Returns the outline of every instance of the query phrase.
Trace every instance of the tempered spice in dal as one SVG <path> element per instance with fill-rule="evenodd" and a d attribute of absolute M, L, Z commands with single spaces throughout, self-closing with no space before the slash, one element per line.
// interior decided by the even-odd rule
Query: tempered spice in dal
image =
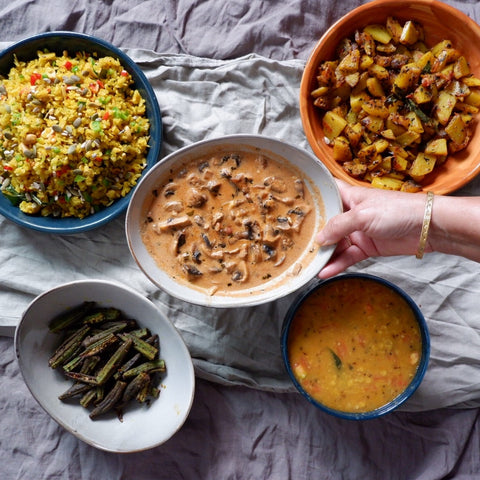
<path fill-rule="evenodd" d="M 306 392 L 314 399 L 330 408 L 345 412 L 367 412 L 385 405 L 404 391 L 415 375 L 421 356 L 421 333 L 413 312 L 407 302 L 390 288 L 371 280 L 350 278 L 334 281 L 316 290 L 301 304 L 291 325 L 288 347 L 290 364 L 295 377 Z"/>

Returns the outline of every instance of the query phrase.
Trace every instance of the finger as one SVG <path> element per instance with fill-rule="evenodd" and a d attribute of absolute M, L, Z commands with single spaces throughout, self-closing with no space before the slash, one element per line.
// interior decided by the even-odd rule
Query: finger
<path fill-rule="evenodd" d="M 335 252 L 334 256 L 330 262 L 319 272 L 318 277 L 322 279 L 329 278 L 342 272 L 351 266 L 367 258 L 367 257 L 363 251 L 355 245 L 350 245 L 349 247 L 337 254 L 337 249 Z"/>
<path fill-rule="evenodd" d="M 322 230 L 318 232 L 315 238 L 320 245 L 325 246 L 336 244 L 349 235 L 354 232 L 357 228 L 355 221 L 354 214 L 350 211 L 336 216 L 329 220 Z"/>

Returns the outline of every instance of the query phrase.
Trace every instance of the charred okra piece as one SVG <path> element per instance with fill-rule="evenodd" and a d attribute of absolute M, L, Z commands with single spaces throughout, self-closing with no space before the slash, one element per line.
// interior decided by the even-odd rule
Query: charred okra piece
<path fill-rule="evenodd" d="M 160 345 L 158 335 L 151 333 L 148 328 L 141 327 L 136 320 L 124 317 L 120 310 L 113 308 L 98 308 L 93 301 L 85 303 L 55 318 L 50 324 L 52 331 L 65 332 L 65 338 L 49 360 L 52 368 L 61 367 L 64 375 L 74 381 L 73 385 L 58 398 L 64 402 L 76 396 L 80 405 L 91 410 L 92 420 L 114 408 L 120 420 L 123 416 L 123 408 L 134 399 L 141 403 L 148 403 L 149 399 L 156 399 L 161 391 L 156 387 L 159 380 L 157 372 L 166 372 L 165 361 L 159 358 Z"/>
<path fill-rule="evenodd" d="M 75 355 L 79 348 L 83 339 L 87 334 L 91 327 L 85 326 L 75 332 L 62 343 L 49 360 L 49 366 L 54 369 L 63 364 L 67 362 Z"/>
<path fill-rule="evenodd" d="M 147 372 L 143 372 L 138 375 L 132 380 L 130 382 L 125 389 L 122 399 L 122 403 L 126 403 L 135 398 L 139 391 L 143 389 L 147 385 L 150 383 L 150 376 Z"/>
<path fill-rule="evenodd" d="M 97 384 L 100 385 L 104 384 L 115 372 L 122 362 L 129 350 L 132 345 L 133 341 L 128 338 L 122 343 L 98 374 L 96 378 L 97 380 Z"/>
<path fill-rule="evenodd" d="M 120 338 L 123 340 L 131 339 L 133 343 L 134 348 L 148 359 L 151 360 L 155 359 L 158 354 L 158 349 L 146 341 L 142 339 L 137 336 L 130 333 L 123 334 L 119 334 Z"/>
<path fill-rule="evenodd" d="M 112 389 L 98 405 L 93 409 L 89 415 L 92 420 L 103 414 L 106 413 L 114 408 L 122 397 L 122 396 L 127 384 L 126 382 L 120 380 L 115 383 Z"/>
<path fill-rule="evenodd" d="M 63 373 L 66 374 L 64 375 L 76 381 L 85 383 L 87 384 L 96 386 L 99 385 L 98 381 L 96 376 L 94 376 L 78 372 L 67 371 Z"/>
<path fill-rule="evenodd" d="M 123 373 L 123 378 L 129 378 L 134 377 L 143 372 L 151 373 L 160 372 L 166 372 L 165 363 L 163 359 L 156 359 L 151 361 L 145 362 Z"/>
<path fill-rule="evenodd" d="M 71 309 L 65 313 L 58 316 L 53 319 L 49 324 L 49 328 L 51 332 L 57 333 L 68 328 L 77 323 L 81 321 L 83 317 L 89 313 L 93 308 L 95 304 L 94 302 L 85 302 L 80 305 Z"/>
<path fill-rule="evenodd" d="M 87 391 L 91 390 L 92 386 L 88 384 L 84 383 L 74 383 L 70 388 L 58 397 L 61 400 L 65 400 L 81 394 L 83 394 Z"/>
<path fill-rule="evenodd" d="M 113 333 L 109 333 L 104 337 L 94 343 L 90 345 L 81 352 L 79 356 L 82 358 L 86 358 L 90 356 L 94 356 L 99 354 L 111 346 L 115 344 L 119 341 L 117 336 Z"/>

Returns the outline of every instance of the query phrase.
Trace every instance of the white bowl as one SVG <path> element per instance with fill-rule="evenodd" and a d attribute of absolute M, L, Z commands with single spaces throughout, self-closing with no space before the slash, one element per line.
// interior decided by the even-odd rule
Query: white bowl
<path fill-rule="evenodd" d="M 27 307 L 15 332 L 15 350 L 20 369 L 26 384 L 33 396 L 48 414 L 59 424 L 81 440 L 102 450 L 122 453 L 146 450 L 164 443 L 180 429 L 189 414 L 194 396 L 195 380 L 193 366 L 188 349 L 172 323 L 149 300 L 130 288 L 113 282 L 96 280 L 80 280 L 58 286 L 40 295 Z M 50 332 L 48 325 L 53 317 L 84 301 L 95 301 L 101 306 L 111 306 L 121 310 L 125 315 L 138 321 L 140 325 L 159 335 L 160 341 L 160 356 L 166 361 L 167 373 L 163 379 L 160 396 L 147 407 L 126 409 L 122 422 L 114 415 L 93 421 L 89 417 L 89 411 L 76 403 L 64 402 L 58 399 L 59 395 L 68 389 L 72 383 L 60 373 L 50 368 L 47 362 L 59 343 L 59 335 Z"/>
<path fill-rule="evenodd" d="M 319 248 L 312 260 L 306 263 L 298 275 L 292 276 L 289 270 L 257 287 L 237 291 L 227 295 L 218 295 L 192 288 L 187 283 L 180 283 L 159 267 L 148 251 L 142 239 L 142 227 L 147 217 L 147 212 L 155 190 L 170 169 L 180 162 L 186 161 L 225 149 L 231 152 L 255 152 L 289 164 L 302 173 L 304 182 L 314 198 L 315 233 L 320 230 L 326 221 L 342 211 L 342 204 L 338 188 L 333 177 L 328 170 L 313 154 L 277 139 L 256 135 L 246 135 L 238 134 L 199 142 L 182 148 L 167 156 L 151 169 L 138 185 L 129 204 L 126 217 L 126 234 L 129 248 L 133 257 L 143 272 L 155 285 L 178 299 L 198 305 L 222 308 L 243 307 L 261 304 L 281 298 L 297 290 L 317 275 L 320 270 L 328 261 L 334 250 L 334 246 Z M 313 235 L 303 255 L 305 257 L 307 250 L 315 246 Z"/>

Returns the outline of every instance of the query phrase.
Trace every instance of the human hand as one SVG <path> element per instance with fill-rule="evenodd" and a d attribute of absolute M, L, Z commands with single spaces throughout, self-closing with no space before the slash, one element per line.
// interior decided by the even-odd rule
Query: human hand
<path fill-rule="evenodd" d="M 425 195 L 377 189 L 376 188 L 352 186 L 341 180 L 337 180 L 345 212 L 331 219 L 317 235 L 316 240 L 322 246 L 338 244 L 330 261 L 319 274 L 319 278 L 327 278 L 337 274 L 354 264 L 370 257 L 415 254 L 418 246 L 425 205 Z"/>

